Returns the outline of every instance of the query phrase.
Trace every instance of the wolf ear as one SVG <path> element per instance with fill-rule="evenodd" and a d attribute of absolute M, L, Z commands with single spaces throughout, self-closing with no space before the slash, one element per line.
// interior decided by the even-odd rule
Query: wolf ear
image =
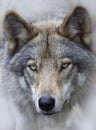
<path fill-rule="evenodd" d="M 6 37 L 8 41 L 9 49 L 10 51 L 14 51 L 18 46 L 22 46 L 22 44 L 27 43 L 25 42 L 31 39 L 37 35 L 37 32 L 35 32 L 33 27 L 31 26 L 22 18 L 15 12 L 13 11 L 11 11 L 7 13 L 4 20 L 4 32 Z"/>
<path fill-rule="evenodd" d="M 89 15 L 85 8 L 81 7 L 82 6 L 78 6 L 74 8 L 65 19 L 59 29 L 59 34 L 61 35 L 69 38 L 77 43 L 78 43 L 82 44 L 81 43 L 89 48 L 90 48 L 91 44 L 91 36 L 90 38 L 91 30 L 91 24 Z"/>

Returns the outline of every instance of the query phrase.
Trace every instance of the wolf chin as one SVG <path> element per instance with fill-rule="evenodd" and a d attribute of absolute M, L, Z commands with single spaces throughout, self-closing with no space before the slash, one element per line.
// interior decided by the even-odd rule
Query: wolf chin
<path fill-rule="evenodd" d="M 91 73 L 94 66 L 94 55 L 91 49 L 91 38 L 90 40 L 91 32 L 91 27 L 89 14 L 85 8 L 80 6 L 77 6 L 71 10 L 63 20 L 59 19 L 56 21 L 53 20 L 36 22 L 29 22 L 24 19 L 16 12 L 12 10 L 12 11 L 7 12 L 6 16 L 5 16 L 3 29 L 4 31 L 4 51 L 2 73 L 2 91 L 8 101 L 9 106 L 15 120 L 16 125 L 14 129 L 19 130 L 37 130 L 64 129 L 67 123 L 67 119 L 70 118 L 70 114 L 72 110 L 76 104 L 82 104 L 82 100 L 83 100 L 88 87 L 89 76 Z"/>

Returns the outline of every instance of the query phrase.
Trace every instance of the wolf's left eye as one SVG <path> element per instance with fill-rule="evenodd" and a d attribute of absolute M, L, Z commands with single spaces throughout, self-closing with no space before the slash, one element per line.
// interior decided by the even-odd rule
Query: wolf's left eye
<path fill-rule="evenodd" d="M 69 67 L 71 64 L 71 62 L 67 62 L 69 63 L 63 63 L 61 67 L 61 69 L 65 69 Z"/>

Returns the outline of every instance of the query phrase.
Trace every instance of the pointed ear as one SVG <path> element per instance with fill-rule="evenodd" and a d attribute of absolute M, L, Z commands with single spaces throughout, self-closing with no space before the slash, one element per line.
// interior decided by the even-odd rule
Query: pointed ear
<path fill-rule="evenodd" d="M 8 39 L 9 49 L 10 51 L 14 51 L 17 46 L 22 46 L 19 44 L 22 44 L 27 43 L 25 42 L 31 39 L 37 35 L 37 32 L 35 32 L 34 28 L 31 26 L 22 18 L 15 12 L 13 11 L 11 11 L 7 13 L 4 20 L 4 31 L 7 41 Z"/>
<path fill-rule="evenodd" d="M 76 42 L 77 43 L 83 44 L 83 45 L 88 47 L 89 49 L 91 45 L 91 24 L 89 15 L 85 8 L 81 7 L 82 6 L 78 6 L 74 8 L 65 19 L 59 29 L 59 34 L 65 37 L 67 37 L 72 40 Z"/>

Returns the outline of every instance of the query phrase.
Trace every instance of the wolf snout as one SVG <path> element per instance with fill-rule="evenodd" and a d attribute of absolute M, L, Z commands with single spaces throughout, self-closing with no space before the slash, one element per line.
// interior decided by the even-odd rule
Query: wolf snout
<path fill-rule="evenodd" d="M 53 97 L 49 96 L 44 96 L 40 98 L 39 101 L 39 106 L 41 110 L 48 112 L 52 110 L 55 106 L 55 99 Z"/>

